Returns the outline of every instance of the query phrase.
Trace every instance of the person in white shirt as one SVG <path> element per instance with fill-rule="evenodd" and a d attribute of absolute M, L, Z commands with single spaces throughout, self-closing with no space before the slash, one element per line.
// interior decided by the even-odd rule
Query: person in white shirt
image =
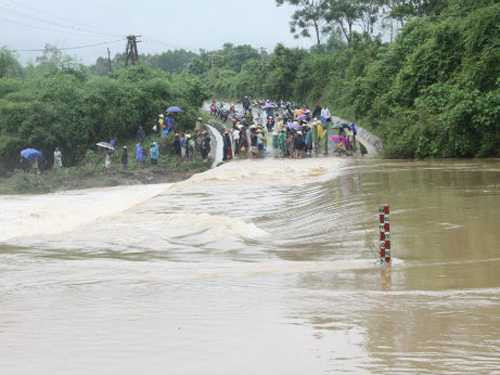
<path fill-rule="evenodd" d="M 59 169 L 63 167 L 62 154 L 62 153 L 58 147 L 57 146 L 54 152 L 54 169 Z"/>
<path fill-rule="evenodd" d="M 329 107 L 324 107 L 321 111 L 321 118 L 324 123 L 327 122 L 329 122 L 331 119 L 331 114 L 328 108 Z"/>

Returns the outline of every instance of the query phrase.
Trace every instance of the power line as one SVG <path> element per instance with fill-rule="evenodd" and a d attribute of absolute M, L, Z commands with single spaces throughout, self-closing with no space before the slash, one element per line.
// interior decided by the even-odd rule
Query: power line
<path fill-rule="evenodd" d="M 112 44 L 126 40 L 125 38 L 122 38 L 117 40 L 90 44 L 71 47 L 56 48 L 61 51 L 70 50 L 74 50 L 90 48 L 108 45 Z M 26 49 L 24 50 L 16 50 L 14 51 L 21 52 L 43 52 L 46 50 L 44 49 Z"/>
<path fill-rule="evenodd" d="M 15 14 L 9 14 L 12 16 L 22 18 L 27 18 L 39 23 L 55 28 L 64 30 L 65 33 L 69 31 L 73 33 L 86 34 L 91 34 L 101 36 L 105 36 L 109 37 L 110 35 L 92 31 L 88 31 L 80 28 L 68 26 L 58 23 L 33 16 L 27 13 L 21 12 L 17 10 L 5 7 L 0 5 L 1 9 L 9 11 Z M 61 32 L 61 30 L 58 31 Z"/>
<path fill-rule="evenodd" d="M 62 33 L 66 34 L 70 34 L 81 37 L 83 36 L 82 33 L 76 32 L 72 30 L 53 29 L 48 26 L 41 26 L 23 22 L 15 19 L 9 18 L 0 15 L 0 19 L 6 22 L 22 26 L 29 29 L 38 30 L 55 33 L 61 34 Z M 85 37 L 89 37 L 88 33 Z"/>
<path fill-rule="evenodd" d="M 145 37 L 144 35 L 144 42 L 148 43 L 152 43 L 156 44 L 161 45 L 170 49 L 174 49 L 181 50 L 179 49 L 188 50 L 197 50 L 189 47 L 185 47 L 170 43 L 164 42 L 160 40 L 152 38 L 146 35 Z"/>
<path fill-rule="evenodd" d="M 17 2 L 10 0 L 6 0 L 10 3 L 11 7 L 5 6 L 8 4 L 0 5 L 0 8 L 9 11 L 18 17 L 28 18 L 37 22 L 45 24 L 54 27 L 81 33 L 89 34 L 93 34 L 101 36 L 113 37 L 117 37 L 119 35 L 115 34 L 105 33 L 94 31 L 92 27 L 75 26 L 73 22 L 70 24 L 58 21 L 54 21 L 53 19 L 61 18 L 52 16 L 48 13 L 30 6 Z M 48 20 L 40 17 L 39 15 L 44 13 L 52 19 Z M 37 17 L 27 12 L 26 8 L 30 9 L 38 15 Z M 11 6 L 21 6 L 23 10 L 16 9 Z"/>

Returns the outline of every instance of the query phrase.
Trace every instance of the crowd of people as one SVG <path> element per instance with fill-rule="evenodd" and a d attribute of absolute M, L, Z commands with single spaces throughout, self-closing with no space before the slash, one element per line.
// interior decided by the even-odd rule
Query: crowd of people
<path fill-rule="evenodd" d="M 159 164 L 160 154 L 174 154 L 178 162 L 200 160 L 207 161 L 211 150 L 211 139 L 206 129 L 202 126 L 202 119 L 198 118 L 195 130 L 191 133 L 179 131 L 176 126 L 174 114 L 159 114 L 157 123 L 152 129 L 157 135 L 152 136 L 154 140 L 147 136 L 143 126 L 138 126 L 134 152 L 131 156 L 128 145 L 119 146 L 116 136 L 107 142 L 99 142 L 96 147 L 103 152 L 104 162 L 104 170 L 109 171 L 114 163 L 119 163 L 124 170 L 128 170 L 130 161 L 135 159 L 135 165 L 142 168 L 148 165 L 155 166 Z M 39 173 L 41 169 L 50 169 L 49 158 L 37 149 L 26 149 L 21 152 L 20 165 L 26 172 L 31 171 Z M 57 146 L 53 152 L 53 158 L 52 169 L 57 170 L 63 168 L 64 162 L 63 153 Z"/>
<path fill-rule="evenodd" d="M 174 116 L 166 115 L 166 121 L 164 115 L 160 114 L 158 120 L 158 125 L 153 126 L 153 131 L 159 134 L 159 140 L 152 142 L 148 148 L 144 147 L 146 136 L 143 126 L 139 126 L 136 136 L 135 155 L 135 163 L 140 167 L 145 167 L 148 162 L 153 166 L 158 165 L 158 161 L 162 152 L 173 153 L 179 162 L 186 161 L 200 160 L 207 161 L 211 150 L 211 139 L 209 134 L 201 125 L 202 119 L 198 118 L 195 131 L 191 133 L 189 132 L 178 131 L 175 121 Z M 114 147 L 106 152 L 105 168 L 109 169 L 111 165 L 112 156 L 117 145 L 116 139 L 112 139 L 109 143 Z M 128 146 L 123 146 L 121 152 L 120 159 L 123 169 L 128 169 L 129 159 Z"/>
<path fill-rule="evenodd" d="M 223 161 L 243 156 L 257 158 L 270 154 L 277 157 L 298 159 L 322 154 L 329 155 L 329 145 L 333 145 L 332 153 L 339 155 L 352 155 L 357 149 L 357 124 L 335 123 L 328 107 L 323 107 L 318 103 L 313 109 L 282 100 L 275 103 L 269 100 L 259 101 L 251 101 L 247 96 L 241 100 L 241 110 L 238 111 L 235 104 L 224 105 L 213 100 L 210 106 L 211 114 L 226 123 L 233 125 L 223 131 Z M 158 122 L 153 128 L 159 139 L 146 145 L 146 132 L 142 126 L 138 126 L 134 153 L 136 165 L 143 168 L 148 164 L 157 166 L 161 153 L 171 151 L 179 161 L 208 160 L 211 149 L 211 138 L 199 117 L 194 132 L 182 132 L 177 129 L 174 112 L 158 115 Z M 104 168 L 109 171 L 117 154 L 118 142 L 114 137 L 109 143 L 101 142 L 105 150 Z M 55 148 L 53 155 L 53 169 L 63 168 L 63 155 L 61 149 Z M 122 147 L 119 159 L 124 170 L 129 169 L 129 151 L 126 145 Z M 38 162 L 44 158 L 41 156 L 28 160 L 24 163 L 39 172 Z"/>
<path fill-rule="evenodd" d="M 224 142 L 224 161 L 244 155 L 254 158 L 260 157 L 270 150 L 275 157 L 303 158 L 321 154 L 329 155 L 329 144 L 334 146 L 331 152 L 338 155 L 351 155 L 357 150 L 357 129 L 356 124 L 334 123 L 332 115 L 328 107 L 323 107 L 318 103 L 312 111 L 308 107 L 282 101 L 274 103 L 269 100 L 252 102 L 247 96 L 241 101 L 242 111 L 236 111 L 236 105 L 230 104 L 227 109 L 223 103 L 217 103 L 214 99 L 209 109 L 212 115 L 224 121 L 229 121 L 233 126 L 229 129 L 225 130 L 223 138 Z"/>

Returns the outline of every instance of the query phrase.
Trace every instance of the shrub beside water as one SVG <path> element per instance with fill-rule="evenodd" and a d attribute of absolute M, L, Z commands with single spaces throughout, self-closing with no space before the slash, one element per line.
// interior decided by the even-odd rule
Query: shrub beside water
<path fill-rule="evenodd" d="M 91 73 L 85 66 L 75 65 L 70 68 L 54 64 L 48 70 L 46 64 L 27 67 L 22 76 L 6 77 L 0 76 L 0 172 L 11 170 L 18 165 L 19 151 L 27 147 L 34 147 L 43 151 L 50 164 L 54 147 L 60 147 L 64 155 L 66 165 L 72 166 L 78 164 L 84 157 L 89 148 L 94 148 L 97 141 L 109 141 L 113 136 L 122 141 L 135 137 L 138 126 L 142 125 L 147 133 L 151 133 L 159 115 L 170 105 L 177 105 L 183 108 L 184 112 L 176 116 L 177 123 L 180 129 L 189 129 L 193 127 L 203 101 L 208 98 L 207 91 L 199 78 L 185 74 L 173 76 L 163 71 L 140 65 L 118 70 L 109 76 L 98 76 Z M 0 50 L 1 55 L 9 53 L 5 50 Z"/>

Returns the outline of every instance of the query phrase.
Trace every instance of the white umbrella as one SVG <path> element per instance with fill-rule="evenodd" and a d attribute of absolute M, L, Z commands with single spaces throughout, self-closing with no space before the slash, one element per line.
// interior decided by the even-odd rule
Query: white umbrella
<path fill-rule="evenodd" d="M 111 144 L 107 142 L 100 142 L 96 144 L 98 147 L 113 151 L 115 151 L 115 149 L 112 144 Z"/>

